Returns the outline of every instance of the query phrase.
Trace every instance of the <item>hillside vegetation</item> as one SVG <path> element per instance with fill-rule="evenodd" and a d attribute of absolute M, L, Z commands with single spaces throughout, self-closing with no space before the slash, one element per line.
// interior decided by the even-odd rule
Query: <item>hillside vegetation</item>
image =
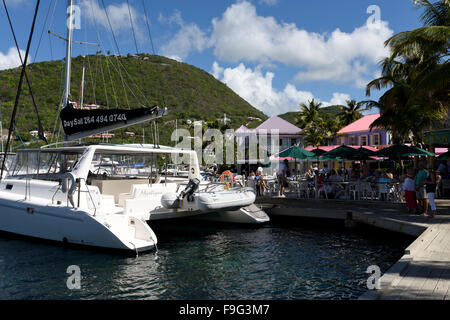
<path fill-rule="evenodd" d="M 93 55 L 73 58 L 71 84 L 71 101 L 78 101 L 80 93 L 83 64 L 86 68 L 84 104 L 97 104 L 104 108 L 120 108 L 129 109 L 157 104 L 170 110 L 169 115 L 159 120 L 160 144 L 168 144 L 172 132 L 175 127 L 175 119 L 178 119 L 178 126 L 188 128 L 190 121 L 203 120 L 212 123 L 225 116 L 232 121 L 227 126 L 235 129 L 254 118 L 267 119 L 266 115 L 252 106 L 224 84 L 207 72 L 193 66 L 163 57 L 154 55 L 141 54 L 133 56 L 116 56 Z M 48 132 L 53 132 L 58 113 L 58 107 L 62 94 L 63 86 L 64 66 L 62 61 L 31 63 L 27 70 L 44 129 Z M 21 68 L 0 71 L 0 105 L 2 109 L 3 127 L 8 128 Z M 23 139 L 30 139 L 29 131 L 37 129 L 36 118 L 28 88 L 25 81 L 24 82 L 16 123 L 17 128 Z M 142 142 L 142 124 L 124 129 L 115 131 L 115 138 L 110 142 Z M 135 132 L 136 136 L 132 139 L 124 134 L 125 130 Z M 146 136 L 150 137 L 150 127 L 148 123 L 144 125 Z"/>

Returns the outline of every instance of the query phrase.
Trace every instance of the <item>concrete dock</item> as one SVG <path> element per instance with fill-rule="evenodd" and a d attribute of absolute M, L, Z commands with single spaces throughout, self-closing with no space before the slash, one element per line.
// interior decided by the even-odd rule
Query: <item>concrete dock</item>
<path fill-rule="evenodd" d="M 450 200 L 436 200 L 438 215 L 434 218 L 420 216 L 406 213 L 406 204 L 389 203 L 377 201 L 310 200 L 304 199 L 278 198 L 258 198 L 257 203 L 263 206 L 270 216 L 284 216 L 321 219 L 346 220 L 351 217 L 354 222 L 361 223 L 417 237 L 406 249 L 401 259 L 396 263 L 380 278 L 379 289 L 367 291 L 359 299 L 386 299 L 390 300 L 405 299 L 415 299 L 450 300 Z"/>

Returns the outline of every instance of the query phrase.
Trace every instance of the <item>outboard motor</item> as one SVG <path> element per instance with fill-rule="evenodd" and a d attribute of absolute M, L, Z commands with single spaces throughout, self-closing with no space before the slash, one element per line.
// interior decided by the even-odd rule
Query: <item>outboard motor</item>
<path fill-rule="evenodd" d="M 200 183 L 200 179 L 194 178 L 196 179 L 190 179 L 188 184 L 184 190 L 178 195 L 175 193 L 168 193 L 164 194 L 161 198 L 161 203 L 164 208 L 169 209 L 176 209 L 180 208 L 181 202 L 183 198 L 187 197 L 188 202 L 190 202 L 194 201 L 194 195 L 193 197 L 194 192 L 198 189 Z"/>
<path fill-rule="evenodd" d="M 192 179 L 190 179 L 188 184 L 186 188 L 180 193 L 180 198 L 182 199 L 186 197 L 187 197 L 188 202 L 192 202 L 194 200 L 193 195 L 194 192 L 198 189 L 200 182 L 200 180 L 196 178 Z"/>

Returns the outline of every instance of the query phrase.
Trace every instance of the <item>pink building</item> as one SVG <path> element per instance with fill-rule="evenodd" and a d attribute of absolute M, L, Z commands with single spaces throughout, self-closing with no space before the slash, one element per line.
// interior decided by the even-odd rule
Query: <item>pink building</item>
<path fill-rule="evenodd" d="M 339 145 L 346 144 L 344 145 L 365 146 L 371 146 L 375 147 L 387 145 L 391 144 L 390 138 L 390 134 L 386 130 L 379 128 L 373 128 L 372 132 L 369 127 L 373 122 L 380 117 L 379 113 L 364 116 L 360 119 L 352 123 L 338 131 L 338 135 L 335 141 L 335 145 Z"/>

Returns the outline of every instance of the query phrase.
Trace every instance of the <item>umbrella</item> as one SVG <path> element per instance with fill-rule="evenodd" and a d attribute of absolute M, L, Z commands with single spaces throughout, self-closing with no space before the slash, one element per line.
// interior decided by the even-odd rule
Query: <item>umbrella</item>
<path fill-rule="evenodd" d="M 440 160 L 449 160 L 450 158 L 450 151 L 446 151 L 448 152 L 442 154 L 438 157 L 435 159 Z"/>
<path fill-rule="evenodd" d="M 393 159 L 398 159 L 402 157 L 411 156 L 435 156 L 435 154 L 415 146 L 409 146 L 401 144 L 397 144 L 383 149 L 375 153 L 376 156 L 385 157 L 387 157 Z"/>
<path fill-rule="evenodd" d="M 316 155 L 312 152 L 306 150 L 302 148 L 295 146 L 293 146 L 285 150 L 277 155 L 281 158 L 290 157 L 290 158 L 301 159 L 312 159 L 316 158 Z"/>
<path fill-rule="evenodd" d="M 324 157 L 339 157 L 344 159 L 353 160 L 365 160 L 370 159 L 371 156 L 375 156 L 376 154 L 375 152 L 362 147 L 358 148 L 354 148 L 344 145 L 341 146 L 323 154 L 321 155 Z"/>
<path fill-rule="evenodd" d="M 280 158 L 287 157 L 294 158 L 295 160 L 295 171 L 297 171 L 297 168 L 296 159 L 312 159 L 316 158 L 316 155 L 312 152 L 306 150 L 297 146 L 293 146 L 285 150 L 278 155 Z"/>
<path fill-rule="evenodd" d="M 321 150 L 323 149 L 319 149 L 317 146 L 317 148 L 310 151 L 311 152 L 315 154 L 317 158 L 317 156 L 321 157 L 320 156 L 327 151 Z"/>

